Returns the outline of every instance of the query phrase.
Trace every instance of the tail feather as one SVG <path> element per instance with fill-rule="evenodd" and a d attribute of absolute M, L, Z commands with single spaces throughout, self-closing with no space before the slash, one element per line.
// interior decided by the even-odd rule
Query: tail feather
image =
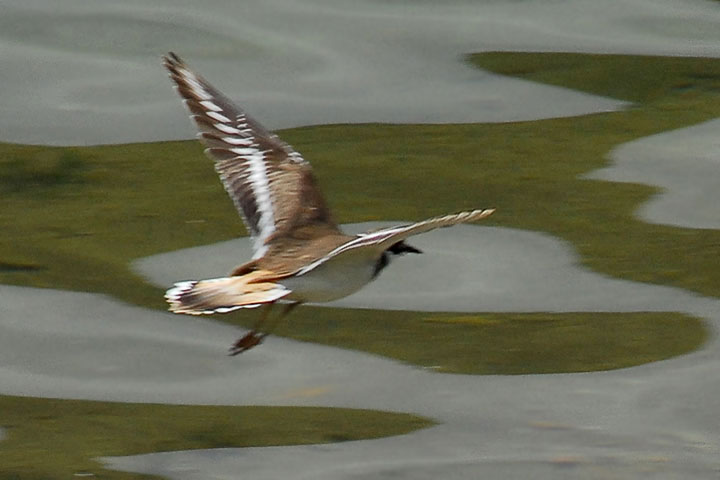
<path fill-rule="evenodd" d="M 264 304 L 273 302 L 289 294 L 291 291 L 283 286 L 276 283 L 265 281 L 252 281 L 253 274 L 243 276 L 219 278 L 197 281 L 187 281 L 178 283 L 166 293 L 165 297 L 170 306 L 169 310 L 175 313 L 180 313 L 196 315 L 230 312 L 242 308 L 253 308 Z"/>

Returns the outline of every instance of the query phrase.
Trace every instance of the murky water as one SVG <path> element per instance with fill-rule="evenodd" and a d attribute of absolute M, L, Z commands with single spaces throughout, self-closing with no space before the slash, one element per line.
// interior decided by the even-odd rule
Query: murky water
<path fill-rule="evenodd" d="M 219 1 L 209 6 L 196 2 L 163 0 L 116 2 L 9 0 L 0 5 L 1 140 L 50 144 L 85 144 L 183 138 L 194 134 L 159 65 L 159 54 L 174 49 L 272 128 L 319 123 L 378 121 L 403 122 L 467 122 L 530 119 L 616 109 L 626 104 L 478 72 L 457 61 L 464 53 L 500 49 L 669 54 L 720 56 L 720 10 L 714 2 L 683 0 L 600 2 L 435 2 L 322 0 L 253 2 Z M 439 375 L 368 355 L 274 338 L 240 363 L 228 363 L 223 355 L 226 342 L 237 333 L 233 327 L 134 308 L 97 295 L 0 286 L 2 335 L 0 382 L 3 393 L 140 401 L 343 406 L 409 411 L 437 418 L 443 425 L 403 437 L 333 445 L 163 453 L 106 461 L 115 467 L 184 479 L 213 477 L 280 478 L 302 475 L 314 478 L 639 478 L 717 478 L 719 470 L 720 355 L 717 339 L 691 355 L 626 370 L 588 374 L 499 377 Z M 718 301 L 671 289 L 606 278 L 578 268 L 568 247 L 544 235 L 486 230 L 500 262 L 481 256 L 482 265 L 457 267 L 493 273 L 492 281 L 470 275 L 466 283 L 489 293 L 480 310 L 508 311 L 553 309 L 680 310 L 704 317 L 717 332 L 720 308 Z M 342 305 L 397 307 L 425 300 L 378 284 Z M 449 248 L 463 248 L 466 229 L 421 240 L 423 249 L 447 241 L 420 262 L 455 262 Z M 697 130 L 680 131 L 660 140 L 661 151 L 678 142 L 704 155 L 715 147 L 712 125 L 696 143 Z M 683 198 L 660 217 L 649 206 L 644 218 L 669 224 L 700 203 L 714 205 L 718 189 L 710 188 L 707 198 Z M 432 299 L 413 308 L 439 305 L 410 262 L 398 262 L 384 277 L 402 276 Z M 641 181 L 679 186 L 708 165 L 706 161 L 679 174 L 669 170 L 662 182 L 644 172 Z M 478 300 L 464 290 L 440 295 L 469 310 L 478 308 Z M 712 211 L 700 207 L 688 225 L 701 228 L 718 227 Z M 53 357 L 26 355 L 51 337 L 60 343 Z M 185 271 L 162 272 L 162 283 L 181 279 Z M 314 385 L 321 394 L 314 397 L 296 395 Z M 535 268 L 545 272 L 541 279 L 527 273 Z M 623 151 L 642 155 L 632 144 Z M 626 171 L 613 179 L 630 178 Z"/>
<path fill-rule="evenodd" d="M 466 122 L 527 120 L 618 109 L 627 103 L 493 75 L 469 67 L 459 60 L 467 53 L 490 50 L 595 51 L 720 56 L 720 41 L 709 33 L 699 40 L 697 31 L 720 32 L 720 14 L 712 6 L 690 1 L 681 19 L 672 1 L 655 2 L 650 10 L 641 2 L 616 2 L 611 10 L 591 2 L 455 2 L 451 5 L 316 0 L 257 2 L 215 1 L 211 9 L 193 3 L 158 0 L 115 3 L 69 0 L 58 3 L 13 0 L 4 2 L 0 19 L 0 53 L 3 59 L 1 102 L 7 114 L 0 118 L 0 140 L 49 144 L 112 143 L 187 138 L 194 134 L 160 66 L 159 55 L 173 49 L 272 128 L 339 122 Z M 672 37 L 654 25 L 674 25 Z"/>
<path fill-rule="evenodd" d="M 590 173 L 585 177 L 617 182 L 633 182 L 659 186 L 664 190 L 640 208 L 638 214 L 643 220 L 652 223 L 669 224 L 687 228 L 720 229 L 720 178 L 717 174 L 720 168 L 720 118 L 697 125 L 636 140 L 618 147 L 611 153 L 612 165 Z"/>

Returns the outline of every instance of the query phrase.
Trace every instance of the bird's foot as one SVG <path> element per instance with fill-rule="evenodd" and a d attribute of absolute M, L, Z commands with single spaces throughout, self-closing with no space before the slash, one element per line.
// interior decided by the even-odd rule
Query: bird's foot
<path fill-rule="evenodd" d="M 266 334 L 257 332 L 253 330 L 251 331 L 241 338 L 237 340 L 229 350 L 229 355 L 234 356 L 252 348 L 257 345 L 261 343 Z"/>

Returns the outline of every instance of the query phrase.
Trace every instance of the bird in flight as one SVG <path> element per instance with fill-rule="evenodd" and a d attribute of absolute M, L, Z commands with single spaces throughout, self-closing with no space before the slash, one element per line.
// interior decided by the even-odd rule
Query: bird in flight
<path fill-rule="evenodd" d="M 385 228 L 357 235 L 346 235 L 339 228 L 321 194 L 309 163 L 289 145 L 269 131 L 194 71 L 173 52 L 163 57 L 164 65 L 198 129 L 198 138 L 206 147 L 205 153 L 212 159 L 223 184 L 251 235 L 254 254 L 249 261 L 235 268 L 227 277 L 176 283 L 165 295 L 171 312 L 195 315 L 225 313 L 244 308 L 264 307 L 259 319 L 249 332 L 232 345 L 228 354 L 236 355 L 259 344 L 271 330 L 264 327 L 272 307 L 276 302 L 286 305 L 274 324 L 298 305 L 308 302 L 327 302 L 350 295 L 377 277 L 395 255 L 421 252 L 405 242 L 408 237 L 439 228 L 482 219 L 493 213 L 494 209 L 480 209 L 431 218 L 420 222 Z"/>

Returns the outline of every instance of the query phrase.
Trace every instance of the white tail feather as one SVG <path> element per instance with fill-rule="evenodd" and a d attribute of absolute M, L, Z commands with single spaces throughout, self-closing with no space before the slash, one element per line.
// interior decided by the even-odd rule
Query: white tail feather
<path fill-rule="evenodd" d="M 242 308 L 254 308 L 267 303 L 271 303 L 289 294 L 291 291 L 283 286 L 272 282 L 257 281 L 257 272 L 253 272 L 248 275 L 195 281 L 187 281 L 176 283 L 174 287 L 167 291 L 165 297 L 170 305 L 169 309 L 173 312 L 196 315 L 219 313 L 227 313 Z"/>

